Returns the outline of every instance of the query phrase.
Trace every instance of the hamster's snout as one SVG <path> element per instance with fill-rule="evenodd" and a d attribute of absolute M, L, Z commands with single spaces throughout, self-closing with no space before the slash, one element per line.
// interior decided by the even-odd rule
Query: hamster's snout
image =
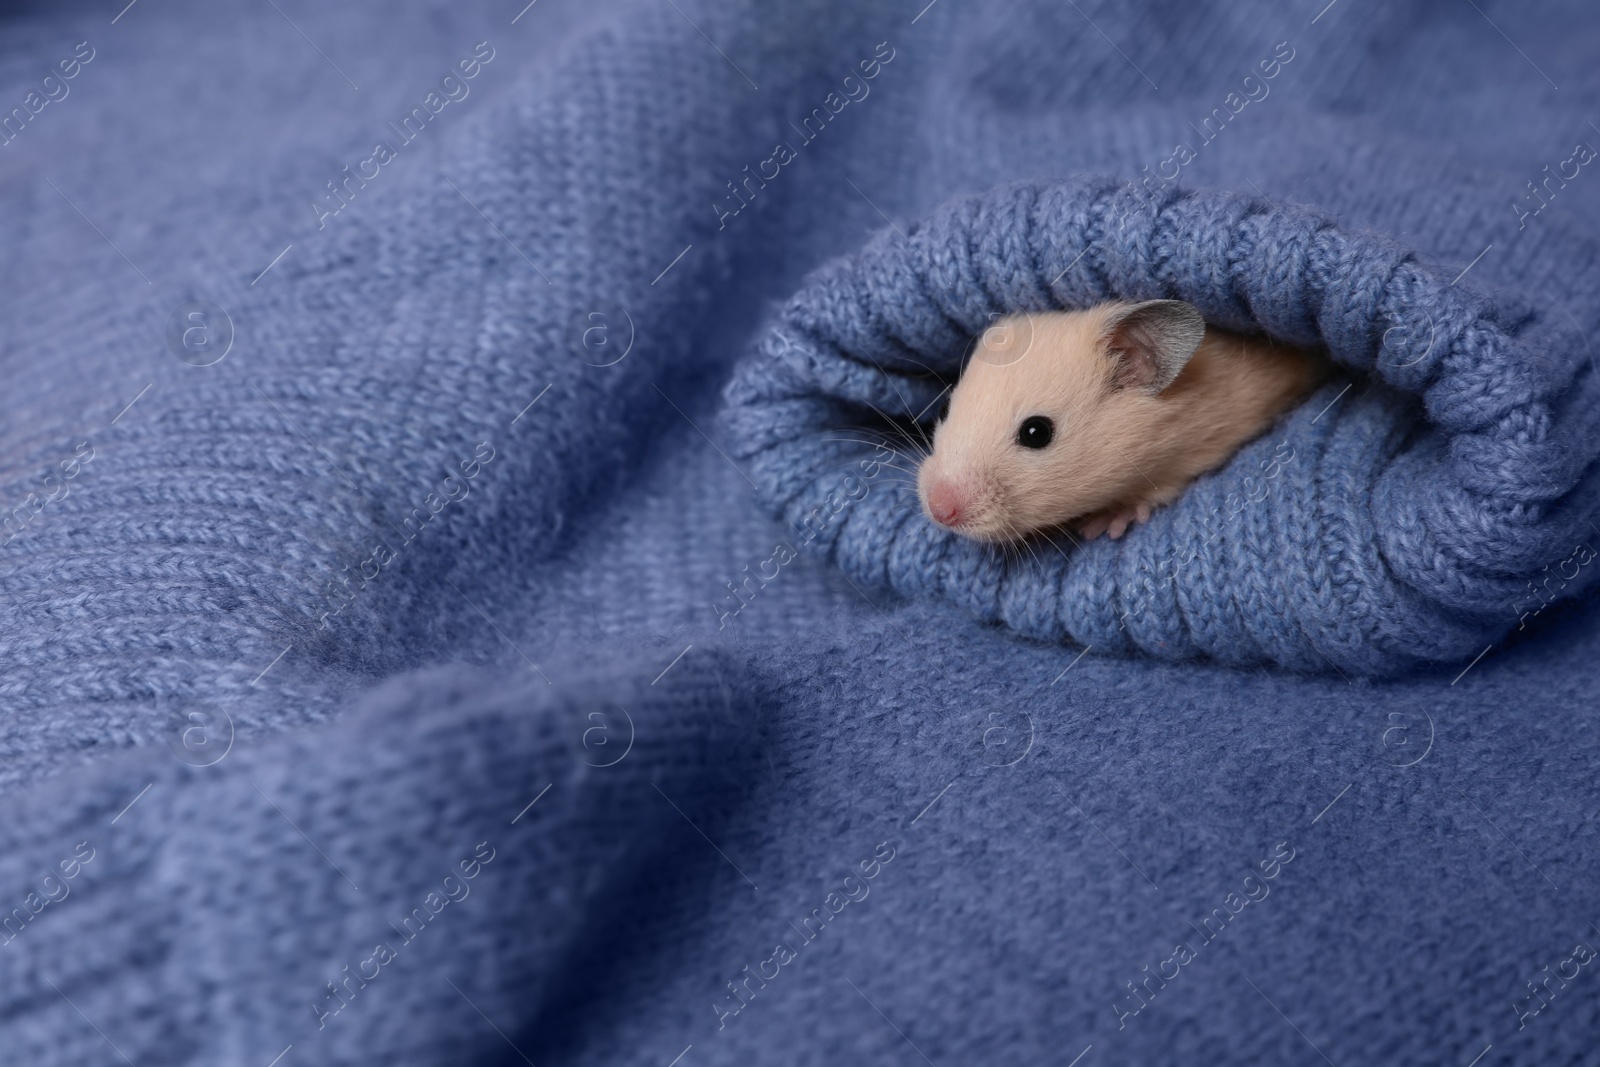
<path fill-rule="evenodd" d="M 963 471 L 954 472 L 925 464 L 919 478 L 919 489 L 924 511 L 938 525 L 971 536 L 981 536 L 980 530 L 987 525 L 993 507 L 992 492 L 982 479 Z"/>
<path fill-rule="evenodd" d="M 964 514 L 969 512 L 971 504 L 970 496 L 962 492 L 954 483 L 942 478 L 935 478 L 928 487 L 926 503 L 929 514 L 937 523 L 950 527 L 957 527 L 961 524 Z"/>
<path fill-rule="evenodd" d="M 918 470 L 917 487 L 923 512 L 936 525 L 974 539 L 987 540 L 994 536 L 993 528 L 1000 513 L 1002 493 L 989 471 L 935 445 L 934 453 L 926 458 Z"/>

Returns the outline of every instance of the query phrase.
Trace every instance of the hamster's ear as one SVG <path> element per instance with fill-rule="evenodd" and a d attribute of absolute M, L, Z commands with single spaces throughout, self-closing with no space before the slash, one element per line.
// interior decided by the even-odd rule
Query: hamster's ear
<path fill-rule="evenodd" d="M 1205 322 L 1196 308 L 1185 302 L 1170 300 L 1156 300 L 1122 306 L 1105 323 L 1102 345 L 1114 363 L 1112 388 L 1134 388 L 1148 395 L 1157 395 L 1173 382 L 1194 353 L 1204 336 Z"/>

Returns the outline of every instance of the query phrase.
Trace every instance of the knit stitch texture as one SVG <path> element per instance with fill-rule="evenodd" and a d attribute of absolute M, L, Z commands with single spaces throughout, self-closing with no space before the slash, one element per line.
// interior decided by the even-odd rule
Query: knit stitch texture
<path fill-rule="evenodd" d="M 1347 234 L 1325 216 L 1243 194 L 1193 193 L 1085 178 L 1062 183 L 1014 185 L 943 207 L 922 224 L 882 231 L 866 249 L 818 269 L 726 389 L 736 457 L 747 461 L 767 506 L 798 529 L 809 514 L 829 515 L 876 464 L 860 435 L 890 438 L 886 415 L 899 416 L 930 435 L 938 394 L 955 380 L 974 337 L 1005 314 L 1088 307 L 1108 299 L 1190 301 L 1214 324 L 1326 350 L 1347 375 L 1320 389 L 1299 410 L 1120 543 L 1100 537 L 1078 552 L 1002 550 L 939 529 L 919 511 L 910 481 L 891 478 L 892 491 L 869 494 L 817 537 L 854 578 L 911 595 L 936 595 L 1030 637 L 1117 652 L 1383 674 L 1435 660 L 1465 659 L 1519 625 L 1516 597 L 1592 531 L 1600 437 L 1600 388 L 1581 333 L 1510 298 L 1496 303 L 1456 286 L 1447 273 L 1375 234 Z M 1576 570 L 1555 596 L 1578 596 L 1597 572 Z M 920 453 L 899 444 L 893 460 L 914 467 Z"/>
<path fill-rule="evenodd" d="M 909 0 L 511 0 L 353 4 L 70 0 L 0 4 L 1 119 L 0 232 L 0 1063 L 150 1067 L 776 1065 L 1562 1064 L 1594 1061 L 1599 947 L 1600 609 L 1592 598 L 1593 339 L 1600 320 L 1600 176 L 1574 145 L 1600 140 L 1600 23 L 1591 4 L 1356 0 Z M 875 435 L 931 399 L 991 310 L 1078 305 L 1110 294 L 1185 295 L 1219 322 L 1331 346 L 1345 377 L 1131 538 L 1058 562 L 999 559 L 932 535 Z"/>

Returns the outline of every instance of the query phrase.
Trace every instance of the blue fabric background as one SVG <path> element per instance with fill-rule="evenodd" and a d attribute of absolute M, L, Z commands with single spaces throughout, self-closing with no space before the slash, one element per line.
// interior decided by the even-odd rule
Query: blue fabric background
<path fill-rule="evenodd" d="M 139 3 L 5 6 L 0 105 L 30 115 L 1 150 L 0 501 L 11 516 L 0 561 L 0 1042 L 9 1061 L 52 1064 L 645 1063 L 1559 1063 L 1591 1062 L 1600 1021 L 1586 949 L 1597 944 L 1595 609 L 1582 599 L 1551 603 L 1472 660 L 1455 634 L 1385 673 L 1183 662 L 1026 640 L 941 599 L 866 586 L 822 550 L 772 518 L 720 412 L 723 389 L 812 271 L 875 240 L 888 249 L 950 199 L 1007 184 L 1153 172 L 1281 41 L 1295 57 L 1181 172 L 1181 185 L 1324 214 L 1344 232 L 1375 234 L 1542 339 L 1541 380 L 1585 382 L 1594 325 L 1600 184 L 1587 165 L 1534 216 L 1527 184 L 1600 138 L 1595 16 L 1579 3 L 1041 4 L 467 3 L 425 7 Z M 735 215 L 730 190 L 883 43 L 894 57 Z M 235 336 L 220 362 L 168 343 L 169 320 L 199 300 L 224 309 Z M 1396 409 L 1369 423 L 1371 451 L 1444 462 L 1383 435 L 1412 433 Z M 1520 619 L 1529 560 L 1491 590 Z M 42 79 L 82 41 L 94 51 L 65 86 Z M 482 41 L 494 52 L 468 82 L 440 83 Z M 1582 450 L 1554 457 L 1555 488 L 1581 483 Z M 394 156 L 331 197 L 383 140 Z M 1530 555 L 1559 567 L 1577 548 L 1549 543 Z M 422 107 L 409 141 L 390 126 Z"/>

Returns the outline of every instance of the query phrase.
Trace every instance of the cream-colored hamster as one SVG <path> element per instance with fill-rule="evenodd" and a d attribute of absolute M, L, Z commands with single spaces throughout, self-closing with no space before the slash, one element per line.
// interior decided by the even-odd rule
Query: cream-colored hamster
<path fill-rule="evenodd" d="M 1147 520 L 1153 508 L 1173 501 L 1196 476 L 1220 466 L 1328 375 L 1328 361 L 1311 353 L 1207 326 L 1197 308 L 1180 301 L 1160 300 L 1139 303 L 1111 302 L 1081 311 L 1010 315 L 985 332 L 950 397 L 947 414 L 934 431 L 932 452 L 918 471 L 918 488 L 924 511 L 937 523 L 973 539 L 1002 542 L 1055 526 L 1076 526 L 1087 539 L 1107 532 L 1116 539 L 1134 522 Z"/>

